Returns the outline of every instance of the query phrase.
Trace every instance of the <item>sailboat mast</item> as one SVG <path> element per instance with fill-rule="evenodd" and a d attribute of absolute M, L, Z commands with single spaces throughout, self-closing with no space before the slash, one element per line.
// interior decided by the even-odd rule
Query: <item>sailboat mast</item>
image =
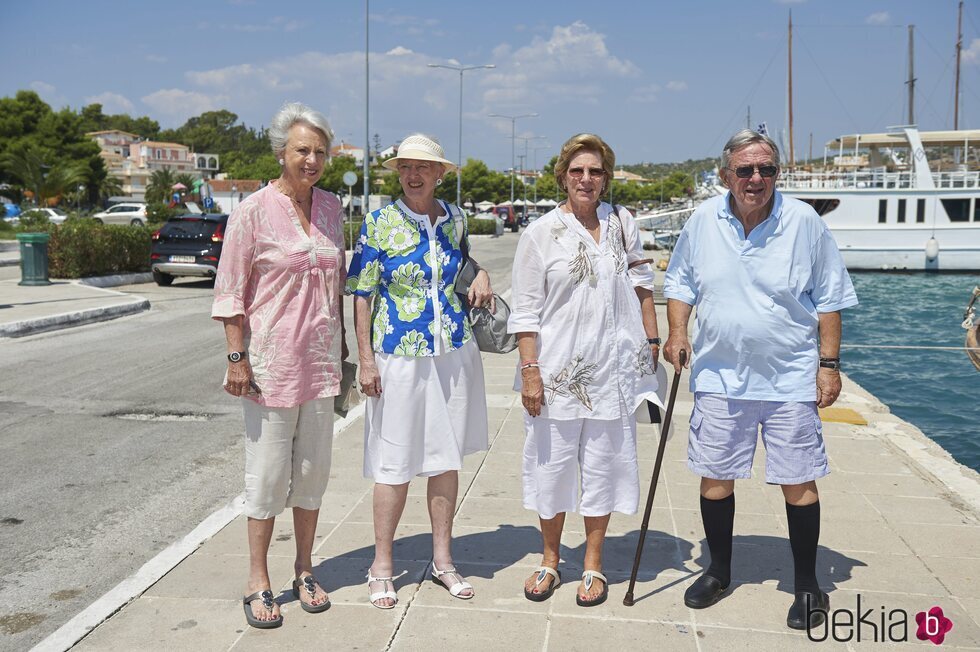
<path fill-rule="evenodd" d="M 793 127 L 793 95 L 792 72 L 792 13 L 790 8 L 789 13 L 788 38 L 788 116 L 789 138 L 789 150 L 790 171 L 795 167 L 795 157 Z"/>
<path fill-rule="evenodd" d="M 954 99 L 954 122 L 953 129 L 958 130 L 959 97 L 961 53 L 962 47 L 962 20 L 963 0 L 959 1 L 957 38 L 956 47 L 956 69 Z"/>
<path fill-rule="evenodd" d="M 916 80 L 914 74 L 914 52 L 913 33 L 914 25 L 909 24 L 908 27 L 908 66 L 909 74 L 907 83 L 908 87 L 908 125 L 915 125 L 914 108 L 914 88 Z"/>

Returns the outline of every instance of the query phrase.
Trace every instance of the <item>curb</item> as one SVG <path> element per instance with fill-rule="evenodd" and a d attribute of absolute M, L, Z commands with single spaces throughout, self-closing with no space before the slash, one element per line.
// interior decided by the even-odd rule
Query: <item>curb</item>
<path fill-rule="evenodd" d="M 152 273 L 146 272 L 144 273 L 137 273 L 121 274 L 93 277 L 81 278 L 77 282 L 83 285 L 102 288 L 133 284 L 140 284 L 153 282 Z"/>
<path fill-rule="evenodd" d="M 15 266 L 20 265 L 20 258 L 19 257 L 15 258 L 0 258 L 0 267 Z"/>
<path fill-rule="evenodd" d="M 65 313 L 37 319 L 10 323 L 0 325 L 0 337 L 22 337 L 92 323 L 111 320 L 120 317 L 139 313 L 150 309 L 150 301 L 139 297 L 137 301 L 126 304 L 92 309 L 70 313 Z"/>

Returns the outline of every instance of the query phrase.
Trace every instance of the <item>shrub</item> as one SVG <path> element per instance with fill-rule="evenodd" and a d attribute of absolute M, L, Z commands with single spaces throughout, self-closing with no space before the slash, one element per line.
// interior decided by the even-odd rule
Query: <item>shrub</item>
<path fill-rule="evenodd" d="M 346 249 L 351 250 L 358 239 L 360 234 L 362 224 L 362 220 L 358 219 L 355 219 L 350 222 L 344 221 L 343 228 L 344 238 Z"/>
<path fill-rule="evenodd" d="M 467 224 L 468 230 L 470 235 L 494 235 L 496 232 L 496 219 L 480 219 L 468 218 Z"/>
<path fill-rule="evenodd" d="M 46 213 L 38 210 L 29 210 L 19 215 L 19 220 L 18 231 L 23 232 L 33 232 L 44 231 L 50 223 L 49 219 Z"/>
<path fill-rule="evenodd" d="M 169 218 L 187 212 L 181 207 L 170 208 L 166 203 L 156 202 L 147 205 L 146 215 L 148 224 L 158 226 L 164 224 Z"/>
<path fill-rule="evenodd" d="M 61 225 L 50 225 L 45 229 L 51 236 L 48 245 L 49 275 L 56 278 L 76 278 L 117 273 L 144 272 L 149 270 L 150 242 L 151 229 L 144 227 L 98 224 L 90 220 L 70 220 Z"/>

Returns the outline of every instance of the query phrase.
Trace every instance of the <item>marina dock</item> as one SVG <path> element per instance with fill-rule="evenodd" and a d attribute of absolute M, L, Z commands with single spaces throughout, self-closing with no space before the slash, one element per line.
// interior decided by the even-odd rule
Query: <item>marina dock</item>
<path fill-rule="evenodd" d="M 686 468 L 687 424 L 693 400 L 684 372 L 641 566 L 634 607 L 622 606 L 642 516 L 613 515 L 605 548 L 605 573 L 611 581 L 608 602 L 586 610 L 574 604 L 585 541 L 581 517 L 569 515 L 563 540 L 563 584 L 549 601 L 534 604 L 522 596 L 522 583 L 539 561 L 540 542 L 536 515 L 521 508 L 520 460 L 524 436 L 521 404 L 511 385 L 517 352 L 504 356 L 484 354 L 491 432 L 489 451 L 468 457 L 461 478 L 453 548 L 457 566 L 476 589 L 473 601 L 456 600 L 429 580 L 431 545 L 423 482 L 414 481 L 395 543 L 398 607 L 384 612 L 369 605 L 364 577 L 373 553 L 371 483 L 361 477 L 363 417 L 356 412 L 337 424 L 330 484 L 325 495 L 314 551 L 315 573 L 331 596 L 332 609 L 317 615 L 303 613 L 290 591 L 293 546 L 289 511 L 278 520 L 270 555 L 271 570 L 285 622 L 279 630 L 259 631 L 246 626 L 240 601 L 248 559 L 240 497 L 40 644 L 37 650 L 77 649 L 86 651 L 295 649 L 384 650 L 581 650 L 624 649 L 638 644 L 661 650 L 718 650 L 875 649 L 875 642 L 908 639 L 899 650 L 933 645 L 916 639 L 916 614 L 938 607 L 953 624 L 942 649 L 977 649 L 980 643 L 980 478 L 847 377 L 838 403 L 822 414 L 832 473 L 818 482 L 823 515 L 817 575 L 831 599 L 832 619 L 839 626 L 811 631 L 818 647 L 805 634 L 786 629 L 785 616 L 792 599 L 793 568 L 781 491 L 764 483 L 764 455 L 757 453 L 753 479 L 738 482 L 732 587 L 715 607 L 697 612 L 684 607 L 682 594 L 707 562 L 698 507 L 698 478 Z M 641 511 L 658 446 L 655 426 L 640 425 Z"/>

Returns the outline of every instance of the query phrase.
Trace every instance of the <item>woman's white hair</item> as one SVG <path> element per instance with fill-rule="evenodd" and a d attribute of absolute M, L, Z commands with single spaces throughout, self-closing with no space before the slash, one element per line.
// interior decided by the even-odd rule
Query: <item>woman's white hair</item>
<path fill-rule="evenodd" d="M 327 119 L 323 114 L 301 103 L 291 102 L 283 105 L 281 109 L 275 114 L 267 131 L 273 153 L 278 157 L 284 152 L 287 143 L 289 128 L 298 123 L 304 123 L 321 132 L 326 142 L 326 146 L 329 151 L 334 135 Z"/>

